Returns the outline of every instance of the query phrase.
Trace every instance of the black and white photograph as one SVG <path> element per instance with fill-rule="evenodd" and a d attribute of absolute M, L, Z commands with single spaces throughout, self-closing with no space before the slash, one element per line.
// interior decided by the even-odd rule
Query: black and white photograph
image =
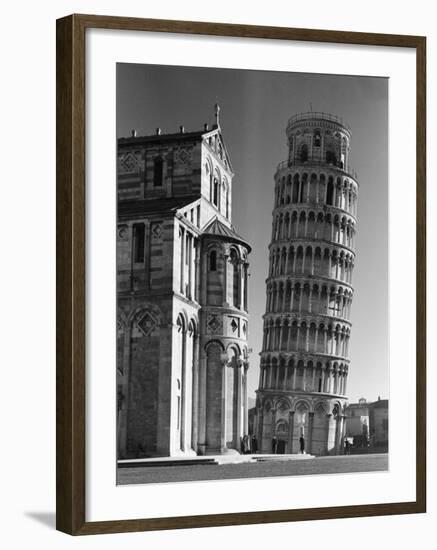
<path fill-rule="evenodd" d="M 388 262 L 388 78 L 373 77 L 117 63 L 116 82 L 117 160 L 117 484 L 128 484 L 385 471 L 389 469 Z"/>

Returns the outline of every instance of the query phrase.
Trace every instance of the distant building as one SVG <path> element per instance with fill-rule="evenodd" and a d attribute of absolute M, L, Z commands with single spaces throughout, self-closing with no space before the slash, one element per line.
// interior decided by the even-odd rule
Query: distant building
<path fill-rule="evenodd" d="M 358 403 L 352 403 L 347 406 L 345 410 L 346 418 L 346 423 L 345 436 L 351 438 L 358 436 L 369 436 L 369 405 L 365 398 L 361 398 Z"/>
<path fill-rule="evenodd" d="M 369 427 L 371 444 L 378 447 L 388 446 L 388 400 L 378 398 L 377 401 L 369 405 Z"/>
<path fill-rule="evenodd" d="M 117 331 L 118 458 L 166 456 L 237 452 L 240 448 L 240 437 L 248 431 L 247 421 L 248 318 L 247 295 L 249 244 L 237 234 L 232 223 L 232 180 L 234 175 L 219 123 L 219 109 L 216 105 L 216 124 L 198 131 L 162 134 L 159 127 L 154 135 L 138 136 L 134 130 L 132 136 L 118 140 Z"/>
<path fill-rule="evenodd" d="M 359 440 L 364 436 L 366 437 L 371 449 L 386 450 L 388 447 L 388 399 L 379 399 L 374 402 L 367 402 L 365 398 L 361 398 L 358 403 L 351 403 L 345 408 L 346 418 L 346 424 L 345 437 L 352 438 Z"/>

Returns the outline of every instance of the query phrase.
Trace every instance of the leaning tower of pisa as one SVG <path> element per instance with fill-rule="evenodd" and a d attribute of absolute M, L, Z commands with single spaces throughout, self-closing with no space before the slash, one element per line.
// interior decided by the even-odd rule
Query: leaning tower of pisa
<path fill-rule="evenodd" d="M 272 236 L 269 248 L 269 271 L 266 283 L 267 294 L 259 384 L 257 392 L 256 428 L 259 448 L 264 453 L 298 453 L 304 443 L 305 452 L 317 455 L 336 454 L 342 449 L 349 365 L 348 352 L 351 324 L 349 320 L 353 294 L 352 275 L 355 259 L 354 245 L 355 239 L 358 185 L 356 176 L 349 164 L 351 133 L 349 127 L 336 116 L 324 113 L 310 112 L 293 116 L 287 124 L 288 158 L 278 166 L 275 175 L 275 193 Z"/>

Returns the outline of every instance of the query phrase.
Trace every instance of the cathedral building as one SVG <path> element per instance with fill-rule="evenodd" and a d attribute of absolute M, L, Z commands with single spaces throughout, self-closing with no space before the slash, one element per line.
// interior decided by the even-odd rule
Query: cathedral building
<path fill-rule="evenodd" d="M 232 182 L 234 174 L 220 126 L 218 105 L 216 106 L 215 123 L 211 130 L 206 124 L 201 131 L 186 132 L 182 126 L 177 133 L 163 134 L 158 127 L 154 135 L 138 136 L 134 130 L 131 137 L 118 139 L 117 180 L 117 436 L 119 458 L 139 458 L 236 452 L 240 450 L 240 438 L 248 432 L 247 419 L 248 322 L 247 291 L 249 245 L 235 230 L 232 224 Z"/>
<path fill-rule="evenodd" d="M 275 176 L 275 194 L 269 267 L 259 386 L 257 393 L 256 431 L 261 452 L 272 452 L 272 446 L 279 452 L 299 453 L 303 437 L 306 452 L 316 455 L 337 454 L 342 449 L 349 363 L 348 352 L 351 324 L 349 319 L 353 293 L 352 276 L 355 260 L 354 244 L 355 240 L 358 186 L 357 179 L 349 163 L 351 131 L 338 117 L 328 114 L 311 112 L 293 116 L 287 124 L 288 158 L 278 166 Z"/>

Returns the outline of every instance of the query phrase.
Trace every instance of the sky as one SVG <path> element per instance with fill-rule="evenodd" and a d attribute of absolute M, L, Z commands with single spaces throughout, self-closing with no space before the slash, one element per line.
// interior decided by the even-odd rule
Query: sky
<path fill-rule="evenodd" d="M 220 125 L 234 171 L 232 205 L 232 221 L 238 233 L 247 238 L 253 248 L 250 255 L 249 304 L 249 345 L 251 349 L 249 375 L 249 397 L 254 397 L 258 383 L 260 354 L 262 343 L 262 316 L 265 312 L 265 282 L 268 270 L 268 250 L 271 234 L 274 193 L 274 175 L 277 164 L 287 158 L 286 127 L 288 119 L 294 114 L 311 110 L 335 114 L 345 120 L 352 130 L 350 166 L 357 171 L 359 186 L 355 267 L 352 281 L 354 292 L 351 315 L 352 328 L 349 349 L 350 363 L 347 392 L 351 403 L 363 396 L 370 401 L 389 397 L 388 348 L 388 78 L 332 75 L 192 67 L 129 64 L 117 64 L 117 137 L 129 137 L 133 128 L 141 135 L 153 134 L 158 126 L 164 134 L 177 132 L 182 124 L 187 132 L 203 129 L 204 123 L 214 124 L 214 103 L 220 104 Z"/>

